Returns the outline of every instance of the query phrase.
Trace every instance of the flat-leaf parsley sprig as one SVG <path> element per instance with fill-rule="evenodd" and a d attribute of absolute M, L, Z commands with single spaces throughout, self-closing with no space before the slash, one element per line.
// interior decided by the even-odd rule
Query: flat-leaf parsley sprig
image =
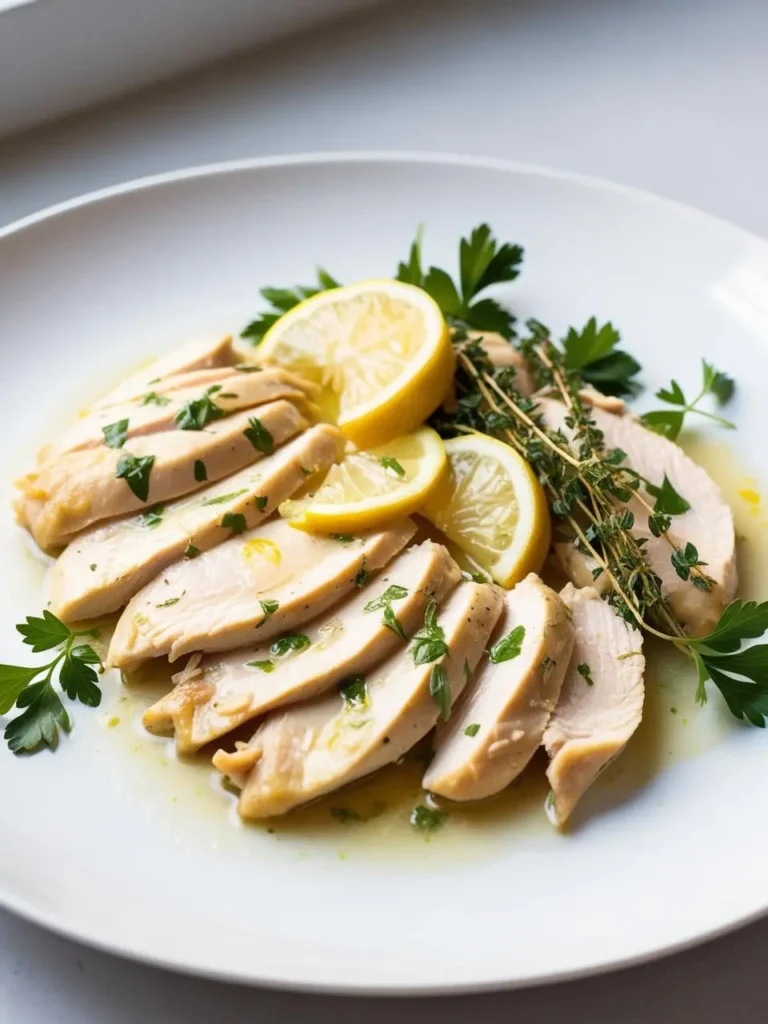
<path fill-rule="evenodd" d="M 718 406 L 724 406 L 731 398 L 735 389 L 734 381 L 726 374 L 718 370 L 712 365 L 702 359 L 702 381 L 701 388 L 696 398 L 689 402 L 677 381 L 673 379 L 668 388 L 663 388 L 656 392 L 656 397 L 672 406 L 671 409 L 656 410 L 645 413 L 642 417 L 643 422 L 651 429 L 674 441 L 681 431 L 687 413 L 695 413 L 713 421 L 722 427 L 735 430 L 735 425 L 722 417 L 699 407 L 700 403 L 709 396 L 713 396 Z"/>
<path fill-rule="evenodd" d="M 71 719 L 53 682 L 57 669 L 59 686 L 69 699 L 91 707 L 99 706 L 102 695 L 97 679 L 96 668 L 103 671 L 100 657 L 91 645 L 77 642 L 80 637 L 98 638 L 98 630 L 72 630 L 46 609 L 40 617 L 27 617 L 26 622 L 15 627 L 35 654 L 55 650 L 57 655 L 47 664 L 29 667 L 0 665 L 0 714 L 7 715 L 14 706 L 23 712 L 6 725 L 4 737 L 11 751 L 33 753 L 44 747 L 54 750 L 58 745 L 60 728 L 68 734 L 71 729 Z"/>

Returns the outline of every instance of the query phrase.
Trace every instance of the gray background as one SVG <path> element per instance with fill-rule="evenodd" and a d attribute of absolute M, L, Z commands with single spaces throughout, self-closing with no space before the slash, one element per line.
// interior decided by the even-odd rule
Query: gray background
<path fill-rule="evenodd" d="M 525 0 L 506 2 L 415 1 L 365 12 L 152 91 L 0 143 L 0 225 L 61 199 L 140 175 L 228 158 L 306 150 L 384 148 L 454 151 L 519 159 L 607 177 L 693 204 L 767 236 L 768 0 Z M 544 1023 L 566 1015 L 575 1024 L 722 1024 L 754 1024 L 767 1018 L 763 981 L 768 922 L 666 960 L 601 978 L 514 993 L 425 1001 L 352 1000 L 262 992 L 183 978 L 93 952 L 0 913 L 0 1021 L 76 1024 L 233 1021 L 243 1019 L 379 1023 L 396 1017 L 403 1024 L 437 1017 L 448 1024 L 482 1016 L 489 1023 L 536 1014 Z M 713 866 L 713 885 L 738 884 L 738 864 Z M 471 940 L 471 921 L 457 922 L 457 943 Z M 570 928 L 577 942 L 578 921 L 552 920 L 552 928 Z M 669 866 L 684 880 L 684 864 Z"/>

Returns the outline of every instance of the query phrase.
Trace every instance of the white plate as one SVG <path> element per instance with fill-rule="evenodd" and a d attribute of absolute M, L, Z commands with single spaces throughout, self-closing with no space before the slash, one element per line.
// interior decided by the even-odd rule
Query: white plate
<path fill-rule="evenodd" d="M 75 709 L 77 728 L 56 754 L 17 759 L 0 749 L 0 901 L 43 925 L 113 951 L 221 978 L 314 989 L 401 992 L 460 990 L 550 980 L 628 963 L 694 942 L 762 913 L 768 904 L 768 881 L 762 860 L 768 817 L 768 744 L 763 731 L 735 728 L 698 758 L 680 761 L 619 801 L 606 788 L 592 800 L 592 812 L 565 838 L 545 829 L 508 829 L 485 851 L 441 852 L 442 839 L 377 857 L 364 850 L 339 858 L 340 843 L 275 837 L 232 827 L 222 798 L 176 793 L 181 766 L 159 767 L 166 748 L 143 737 L 138 727 L 104 728 L 120 692 L 113 683 L 104 710 Z M 701 214 L 627 189 L 528 167 L 454 158 L 351 155 L 254 161 L 184 172 L 128 185 L 55 208 L 0 232 L 0 307 L 3 342 L 3 483 L 26 464 L 36 444 L 120 371 L 192 335 L 238 330 L 259 307 L 259 286 L 308 281 L 318 261 L 343 280 L 390 274 L 422 221 L 430 261 L 453 266 L 459 233 L 486 219 L 501 237 L 526 245 L 525 271 L 508 293 L 521 317 L 535 315 L 558 330 L 596 314 L 621 326 L 627 348 L 641 357 L 651 387 L 676 377 L 694 385 L 700 355 L 712 359 L 739 379 L 739 443 L 758 474 L 766 477 L 768 288 L 768 244 Z M 7 512 L 7 485 L 2 506 L 3 587 L 0 596 L 0 660 L 16 663 L 27 657 L 12 628 L 23 615 L 40 611 L 40 583 Z"/>

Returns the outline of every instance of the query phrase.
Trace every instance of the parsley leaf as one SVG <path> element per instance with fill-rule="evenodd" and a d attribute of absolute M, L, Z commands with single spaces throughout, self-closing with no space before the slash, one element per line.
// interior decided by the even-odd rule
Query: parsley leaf
<path fill-rule="evenodd" d="M 268 659 L 264 660 L 259 660 L 246 663 L 247 666 L 257 668 L 266 673 L 271 673 L 275 671 L 275 663 Z"/>
<path fill-rule="evenodd" d="M 263 512 L 267 507 L 269 500 L 268 496 L 255 496 L 255 503 L 256 507 L 259 512 Z"/>
<path fill-rule="evenodd" d="M 356 574 L 354 579 L 355 587 L 361 590 L 367 584 L 370 574 L 364 564 Z"/>
<path fill-rule="evenodd" d="M 137 517 L 137 521 L 140 526 L 147 529 L 153 529 L 160 525 L 162 521 L 164 512 L 164 506 L 159 504 Z"/>
<path fill-rule="evenodd" d="M 386 456 L 379 459 L 381 465 L 384 469 L 393 471 L 398 477 L 403 478 L 405 475 L 405 470 L 396 458 Z"/>
<path fill-rule="evenodd" d="M 369 698 L 364 677 L 361 674 L 351 677 L 340 685 L 339 692 L 346 708 L 351 709 L 358 710 L 369 706 Z"/>
<path fill-rule="evenodd" d="M 410 823 L 415 830 L 424 833 L 429 833 L 434 831 L 443 826 L 448 816 L 447 812 L 436 809 L 432 809 L 420 804 L 412 810 L 410 817 Z"/>
<path fill-rule="evenodd" d="M 502 663 L 520 656 L 523 641 L 525 636 L 525 628 L 522 624 L 513 628 L 508 634 L 497 641 L 490 649 L 488 653 L 490 661 L 495 664 Z"/>
<path fill-rule="evenodd" d="M 267 599 L 259 601 L 264 616 L 258 625 L 264 624 L 279 608 L 279 601 L 272 599 Z"/>
<path fill-rule="evenodd" d="M 200 549 L 193 544 L 191 540 L 189 540 L 186 548 L 184 554 L 184 558 L 189 559 L 193 559 L 199 557 L 201 553 Z"/>
<path fill-rule="evenodd" d="M 115 449 L 119 449 L 123 447 L 127 439 L 129 423 L 129 419 L 123 419 L 102 428 L 105 446 Z"/>
<path fill-rule="evenodd" d="M 194 464 L 194 477 L 196 482 L 206 482 L 208 479 L 207 469 L 204 462 L 201 460 L 196 460 Z"/>
<path fill-rule="evenodd" d="M 437 606 L 435 601 L 431 600 L 426 608 L 423 628 L 416 633 L 413 638 L 413 645 L 411 649 L 415 665 L 421 665 L 428 664 L 448 654 L 448 646 L 445 640 L 444 630 L 438 625 L 436 616 Z"/>
<path fill-rule="evenodd" d="M 175 417 L 175 422 L 180 429 L 185 430 L 202 431 L 208 423 L 225 417 L 225 412 L 212 400 L 212 396 L 221 390 L 220 385 L 213 385 L 207 389 L 199 399 L 186 401 Z"/>
<path fill-rule="evenodd" d="M 339 282 L 319 266 L 317 272 L 318 287 L 297 286 L 293 289 L 268 287 L 261 289 L 261 295 L 272 308 L 261 314 L 248 324 L 241 333 L 241 337 L 249 340 L 252 345 L 257 346 L 271 327 L 277 322 L 283 314 L 293 308 L 305 299 L 324 291 L 339 287 Z"/>
<path fill-rule="evenodd" d="M 665 472 L 661 487 L 646 483 L 646 489 L 655 499 L 654 512 L 669 516 L 681 515 L 690 510 L 691 506 L 689 502 L 677 492 Z"/>
<path fill-rule="evenodd" d="M 480 724 L 476 723 L 472 723 L 464 729 L 464 734 L 469 737 L 473 737 L 477 735 L 481 728 Z"/>
<path fill-rule="evenodd" d="M 368 602 L 364 607 L 364 612 L 368 613 L 388 606 L 392 601 L 401 599 L 409 595 L 408 589 L 399 585 L 393 584 L 388 587 L 379 597 Z"/>
<path fill-rule="evenodd" d="M 353 543 L 356 538 L 352 535 L 348 534 L 337 533 L 333 533 L 329 536 L 337 542 L 343 545 L 349 545 Z"/>
<path fill-rule="evenodd" d="M 440 716 L 443 720 L 447 721 L 450 716 L 451 708 L 451 692 L 447 672 L 443 664 L 435 664 L 431 671 L 429 685 L 429 693 L 439 710 Z"/>
<path fill-rule="evenodd" d="M 247 493 L 247 488 L 244 488 L 237 491 L 228 493 L 212 498 L 208 498 L 202 502 L 202 507 L 208 507 L 227 503 L 235 498 Z"/>
<path fill-rule="evenodd" d="M 235 535 L 239 535 L 246 531 L 247 523 L 245 516 L 240 513 L 227 512 L 224 516 L 220 524 L 222 528 L 230 528 Z"/>
<path fill-rule="evenodd" d="M 640 364 L 625 352 L 616 350 L 621 336 L 609 321 L 598 328 L 596 318 L 592 317 L 580 332 L 571 327 L 563 341 L 566 368 L 577 371 L 585 382 L 592 385 L 604 394 L 622 397 L 635 395 L 639 389 L 638 383 L 633 379 L 641 370 Z"/>
<path fill-rule="evenodd" d="M 155 405 L 160 407 L 164 407 L 171 403 L 171 398 L 163 395 L 160 395 L 154 391 L 151 391 L 143 396 L 140 403 L 142 406 Z"/>
<path fill-rule="evenodd" d="M 7 714 L 15 706 L 23 712 L 6 725 L 4 736 L 12 753 L 33 752 L 44 746 L 55 750 L 59 739 L 59 729 L 70 732 L 71 720 L 53 684 L 54 672 L 59 669 L 59 683 L 67 697 L 94 708 L 100 704 L 101 692 L 93 666 L 101 666 L 100 658 L 90 645 L 75 643 L 79 637 L 97 637 L 97 630 L 72 631 L 47 609 L 40 618 L 32 616 L 16 628 L 35 653 L 57 650 L 52 662 L 35 667 L 0 665 L 0 714 Z"/>
<path fill-rule="evenodd" d="M 311 642 L 306 635 L 294 635 L 288 634 L 273 642 L 270 648 L 270 653 L 278 657 L 284 656 L 290 652 L 299 652 L 311 646 Z"/>
<path fill-rule="evenodd" d="M 399 637 L 402 641 L 407 642 L 408 638 L 405 633 L 404 630 L 391 605 L 387 605 L 384 611 L 382 623 Z"/>
<path fill-rule="evenodd" d="M 260 451 L 267 455 L 271 455 L 275 448 L 273 436 L 257 417 L 251 417 L 249 420 L 249 427 L 244 432 L 245 437 L 249 440 L 255 449 Z"/>
<path fill-rule="evenodd" d="M 588 686 L 592 687 L 594 684 L 594 680 L 591 674 L 591 670 L 589 664 L 585 663 L 580 663 L 577 667 L 577 671 L 584 679 Z"/>
<path fill-rule="evenodd" d="M 136 457 L 127 452 L 121 456 L 117 466 L 116 479 L 124 479 L 133 493 L 139 500 L 144 502 L 148 500 L 150 485 L 150 475 L 155 462 L 155 456 Z"/>
<path fill-rule="evenodd" d="M 735 386 L 733 380 L 724 373 L 715 369 L 712 365 L 702 359 L 702 384 L 698 395 L 689 402 L 678 382 L 673 380 L 668 388 L 662 388 L 656 393 L 656 397 L 674 407 L 672 410 L 655 410 L 644 414 L 641 419 L 649 428 L 674 441 L 680 433 L 686 414 L 695 413 L 712 421 L 725 428 L 735 429 L 735 424 L 713 413 L 699 407 L 701 401 L 712 394 L 720 406 L 728 402 L 732 396 Z"/>

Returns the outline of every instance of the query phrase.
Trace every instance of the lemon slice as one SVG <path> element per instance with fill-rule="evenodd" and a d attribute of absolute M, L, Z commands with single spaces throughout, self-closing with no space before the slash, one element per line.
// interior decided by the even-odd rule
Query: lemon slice
<path fill-rule="evenodd" d="M 325 417 L 336 423 L 353 443 L 362 449 L 381 444 L 418 427 L 440 404 L 449 390 L 454 368 L 453 355 L 446 324 L 438 305 L 422 289 L 392 280 L 372 280 L 323 292 L 304 301 L 285 314 L 268 331 L 259 349 L 259 360 L 264 364 L 285 366 L 322 386 L 320 404 Z"/>
<path fill-rule="evenodd" d="M 447 473 L 447 459 L 444 445 L 438 435 L 428 427 L 423 427 L 413 433 L 372 449 L 347 453 L 343 461 L 331 468 L 319 489 L 313 496 L 299 500 L 287 501 L 280 505 L 280 513 L 295 526 L 303 530 L 344 534 L 389 525 L 395 517 L 406 516 L 422 507 L 429 495 Z"/>
<path fill-rule="evenodd" d="M 481 433 L 471 433 L 445 442 L 450 470 L 428 498 L 423 512 L 443 533 L 498 583 L 508 589 L 528 574 L 541 569 L 551 544 L 551 524 L 545 495 L 529 464 L 508 445 Z"/>

